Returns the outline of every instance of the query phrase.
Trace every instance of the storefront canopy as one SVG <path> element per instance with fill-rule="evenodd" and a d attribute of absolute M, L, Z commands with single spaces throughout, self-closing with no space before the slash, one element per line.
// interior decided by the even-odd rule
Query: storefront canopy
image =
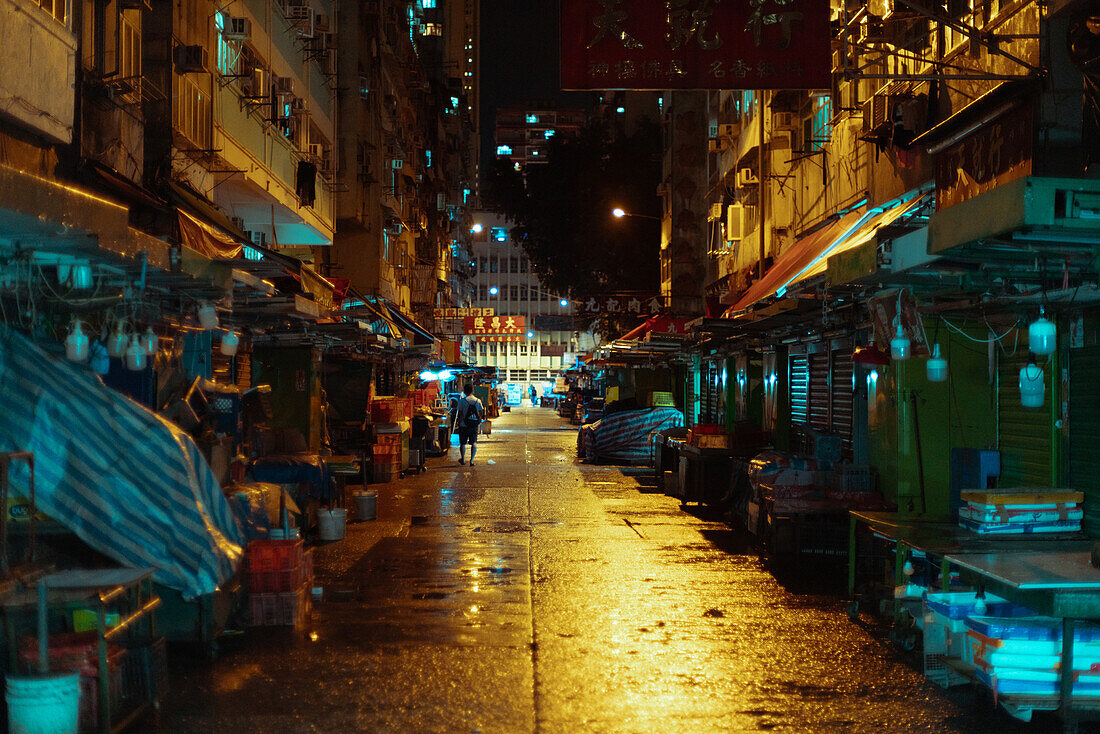
<path fill-rule="evenodd" d="M 673 318 L 669 316 L 661 315 L 651 317 L 634 329 L 620 337 L 617 341 L 626 341 L 640 339 L 651 333 L 670 335 L 686 335 L 688 319 Z"/>
<path fill-rule="evenodd" d="M 825 271 L 828 258 L 866 243 L 878 230 L 919 206 L 928 194 L 917 192 L 872 209 L 860 207 L 807 235 L 783 252 L 763 278 L 755 282 L 724 315 L 728 318 L 773 295 L 782 296 L 790 288 L 798 283 Z"/>

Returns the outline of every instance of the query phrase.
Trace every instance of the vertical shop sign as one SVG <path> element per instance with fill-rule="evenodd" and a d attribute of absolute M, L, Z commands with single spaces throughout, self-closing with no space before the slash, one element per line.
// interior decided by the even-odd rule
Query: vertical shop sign
<path fill-rule="evenodd" d="M 563 89 L 826 89 L 831 86 L 829 4 L 823 0 L 561 0 L 561 84 Z"/>
<path fill-rule="evenodd" d="M 934 162 L 937 212 L 1014 180 L 1031 174 L 1033 126 L 1033 114 L 1031 104 L 1024 103 L 1012 109 L 935 155 Z"/>

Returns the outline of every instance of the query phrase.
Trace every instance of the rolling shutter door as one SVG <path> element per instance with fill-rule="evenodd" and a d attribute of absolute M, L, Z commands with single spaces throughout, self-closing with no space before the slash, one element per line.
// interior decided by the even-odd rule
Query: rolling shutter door
<path fill-rule="evenodd" d="M 1027 352 L 1023 350 L 1013 357 L 1002 356 L 999 366 L 998 415 L 998 443 L 1001 454 L 1001 476 L 997 485 L 1007 488 L 1027 486 L 1048 487 L 1052 485 L 1052 445 L 1050 365 L 1045 367 L 1047 386 L 1045 405 L 1040 408 L 1025 408 L 1021 405 L 1018 387 L 1019 371 L 1026 364 Z"/>
<path fill-rule="evenodd" d="M 1069 421 L 1069 473 L 1067 486 L 1085 493 L 1084 512 L 1084 529 L 1092 537 L 1100 537 L 1100 474 L 1097 470 L 1096 459 L 1096 447 L 1100 445 L 1100 383 L 1100 346 L 1095 346 L 1070 351 Z"/>
<path fill-rule="evenodd" d="M 828 352 L 809 355 L 809 424 L 817 430 L 828 432 L 830 428 L 830 411 L 831 393 L 829 381 L 830 369 L 830 356 Z"/>
<path fill-rule="evenodd" d="M 808 424 L 810 418 L 809 407 L 810 371 L 808 354 L 791 354 L 789 358 L 790 384 L 790 421 L 791 425 L 790 442 L 791 448 L 796 450 L 802 446 L 805 434 L 805 428 Z"/>
<path fill-rule="evenodd" d="M 832 397 L 831 416 L 832 431 L 843 437 L 843 456 L 850 461 L 853 455 L 853 427 L 854 413 L 853 364 L 850 350 L 842 349 L 833 351 Z"/>

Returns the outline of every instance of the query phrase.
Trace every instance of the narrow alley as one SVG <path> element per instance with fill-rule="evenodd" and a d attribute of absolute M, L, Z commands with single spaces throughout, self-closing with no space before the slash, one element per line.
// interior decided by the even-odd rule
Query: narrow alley
<path fill-rule="evenodd" d="M 574 457 L 575 430 L 548 409 L 517 409 L 497 420 L 472 467 L 458 466 L 455 455 L 431 461 L 428 473 L 383 486 L 378 520 L 350 525 L 346 540 L 317 548 L 318 582 L 325 590 L 306 630 L 295 633 L 261 628 L 226 638 L 220 658 L 211 664 L 175 655 L 171 695 L 161 711 L 161 732 L 695 732 L 740 731 L 841 732 L 1005 732 L 1026 729 L 966 691 L 947 693 L 931 684 L 882 637 L 849 622 L 842 597 L 829 585 L 813 584 L 825 593 L 805 593 L 805 579 L 781 586 L 723 522 L 701 519 L 680 509 L 678 501 L 648 489 L 647 476 L 628 467 L 582 465 Z"/>

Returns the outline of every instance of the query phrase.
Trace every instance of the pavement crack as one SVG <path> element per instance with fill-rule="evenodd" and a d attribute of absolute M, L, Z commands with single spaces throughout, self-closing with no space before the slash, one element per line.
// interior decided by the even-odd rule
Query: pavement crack
<path fill-rule="evenodd" d="M 624 523 L 629 527 L 642 539 L 646 539 L 645 535 L 640 531 L 638 527 L 627 518 L 623 518 Z"/>

